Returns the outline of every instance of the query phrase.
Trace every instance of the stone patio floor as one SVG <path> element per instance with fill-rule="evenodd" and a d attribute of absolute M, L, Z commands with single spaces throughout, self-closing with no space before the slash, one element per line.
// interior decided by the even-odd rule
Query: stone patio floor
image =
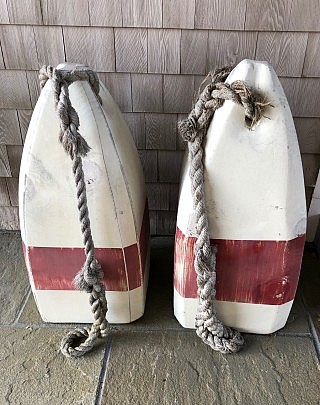
<path fill-rule="evenodd" d="M 29 285 L 22 252 L 20 236 L 18 232 L 0 232 L 0 404 L 24 405 L 125 404 L 174 404 L 189 405 L 205 404 L 282 405 L 320 405 L 319 333 L 320 329 L 320 261 L 311 250 L 305 252 L 298 292 L 287 324 L 283 329 L 272 335 L 245 335 L 246 349 L 235 355 L 223 355 L 213 351 L 202 343 L 193 330 L 182 329 L 174 318 L 172 306 L 173 238 L 160 237 L 152 239 L 150 278 L 145 314 L 140 320 L 128 325 L 111 325 L 109 336 L 105 344 L 83 358 L 77 359 L 66 359 L 59 351 L 60 341 L 66 332 L 73 329 L 74 325 L 43 323 L 39 315 Z"/>

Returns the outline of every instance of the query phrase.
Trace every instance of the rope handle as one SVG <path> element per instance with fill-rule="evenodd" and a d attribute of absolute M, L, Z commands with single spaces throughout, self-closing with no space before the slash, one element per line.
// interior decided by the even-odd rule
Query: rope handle
<path fill-rule="evenodd" d="M 69 94 L 69 85 L 77 81 L 87 81 L 101 104 L 99 89 L 99 80 L 95 72 L 83 65 L 75 65 L 70 69 L 62 69 L 45 66 L 40 69 L 39 76 L 41 89 L 45 86 L 47 79 L 51 81 L 54 92 L 55 106 L 59 121 L 60 129 L 59 140 L 66 152 L 72 160 L 72 169 L 76 186 L 77 204 L 86 260 L 82 268 L 75 277 L 74 284 L 77 289 L 83 290 L 90 294 L 89 301 L 94 318 L 91 328 L 86 327 L 77 329 L 68 333 L 61 343 L 61 352 L 67 357 L 80 357 L 89 351 L 97 344 L 99 339 L 107 336 L 108 325 L 106 320 L 107 306 L 103 281 L 103 271 L 95 256 L 95 249 L 91 229 L 82 161 L 83 157 L 87 156 L 90 148 L 86 141 L 79 132 L 79 117 L 71 102 Z"/>
<path fill-rule="evenodd" d="M 204 154 L 203 141 L 206 136 L 210 122 L 216 110 L 222 106 L 225 100 L 230 100 L 243 106 L 245 114 L 245 123 L 250 130 L 262 119 L 267 106 L 272 106 L 261 94 L 251 89 L 242 81 L 236 81 L 230 84 L 224 83 L 231 70 L 230 66 L 209 73 L 200 88 L 209 78 L 209 82 L 198 96 L 193 109 L 186 120 L 179 122 L 179 132 L 183 139 L 188 142 L 190 169 L 189 174 L 191 181 L 191 190 L 193 198 L 193 208 L 196 222 L 197 240 L 194 247 L 194 266 L 197 276 L 198 297 L 199 301 L 195 323 L 197 335 L 214 350 L 224 353 L 234 353 L 239 351 L 245 344 L 243 337 L 238 331 L 224 325 L 218 317 L 214 306 L 216 278 L 216 260 L 217 246 L 210 246 L 210 238 L 208 220 L 205 202 L 204 177 L 204 167 L 203 158 Z"/>

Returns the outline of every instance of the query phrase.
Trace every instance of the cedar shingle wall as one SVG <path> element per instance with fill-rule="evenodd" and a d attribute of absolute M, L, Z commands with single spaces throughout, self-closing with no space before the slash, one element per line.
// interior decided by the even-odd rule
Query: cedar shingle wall
<path fill-rule="evenodd" d="M 271 62 L 280 77 L 294 115 L 302 154 L 308 202 L 320 163 L 320 4 L 317 0 L 61 0 L 0 0 L 0 229 L 18 229 L 17 197 L 18 175 L 23 144 L 31 114 L 39 93 L 37 70 L 44 64 L 55 65 L 63 61 L 87 63 L 97 71 L 119 105 L 132 132 L 144 168 L 151 211 L 152 234 L 172 234 L 175 228 L 179 175 L 184 146 L 177 133 L 176 122 L 190 110 L 194 93 L 206 72 L 212 68 L 235 63 L 244 58 L 254 58 Z"/>

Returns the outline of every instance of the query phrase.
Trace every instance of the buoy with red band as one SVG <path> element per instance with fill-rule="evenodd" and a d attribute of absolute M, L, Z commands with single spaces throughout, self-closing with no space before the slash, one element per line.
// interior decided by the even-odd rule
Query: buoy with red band
<path fill-rule="evenodd" d="M 144 310 L 149 267 L 149 219 L 143 172 L 131 134 L 117 106 L 104 86 L 100 83 L 101 106 L 87 81 L 76 81 L 69 86 L 70 99 L 80 118 L 80 130 L 91 148 L 83 163 L 91 225 L 97 259 L 102 267 L 108 305 L 107 320 L 113 323 L 126 323 L 134 321 L 143 315 Z M 55 108 L 52 82 L 48 80 L 35 107 L 27 134 L 21 164 L 19 187 L 20 225 L 26 263 L 32 289 L 40 314 L 45 321 L 87 323 L 93 320 L 86 292 L 74 290 L 73 279 L 84 263 L 85 257 L 78 215 L 76 191 L 72 170 L 72 163 L 59 142 L 59 122 Z M 58 69 L 71 69 L 69 65 L 59 65 Z"/>
<path fill-rule="evenodd" d="M 244 60 L 231 72 L 226 81 L 230 84 L 238 80 L 244 81 L 249 87 L 264 95 L 271 105 L 265 116 L 250 130 L 244 123 L 244 109 L 232 101 L 225 101 L 222 107 L 217 109 L 208 129 L 205 141 L 204 181 L 205 189 L 205 202 L 208 218 L 211 244 L 217 246 L 216 267 L 216 293 L 215 306 L 218 315 L 224 324 L 249 333 L 272 333 L 285 325 L 293 302 L 298 282 L 306 231 L 306 211 L 303 176 L 300 154 L 294 125 L 289 106 L 280 83 L 271 66 L 264 62 Z M 194 328 L 198 302 L 197 283 L 194 268 L 194 246 L 197 234 L 195 225 L 189 173 L 190 163 L 186 159 L 182 172 L 175 243 L 174 298 L 174 313 L 181 325 L 187 328 Z"/>

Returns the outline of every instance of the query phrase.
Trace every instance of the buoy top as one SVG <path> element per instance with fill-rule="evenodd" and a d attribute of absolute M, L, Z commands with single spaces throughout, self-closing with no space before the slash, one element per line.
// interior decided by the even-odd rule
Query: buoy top
<path fill-rule="evenodd" d="M 226 100 L 220 108 L 216 111 L 208 129 L 205 141 L 205 183 L 206 207 L 209 218 L 209 229 L 211 238 L 235 240 L 290 240 L 304 234 L 306 229 L 306 213 L 303 174 L 298 143 L 293 120 L 288 103 L 280 82 L 272 67 L 266 62 L 242 60 L 226 78 L 226 83 L 231 84 L 237 81 L 244 81 L 248 87 L 262 95 L 270 105 L 261 119 L 254 127 L 250 128 L 245 124 L 245 112 L 242 106 L 230 100 Z M 189 196 L 190 182 L 186 168 L 183 175 L 177 223 L 181 231 L 192 235 L 196 233 L 192 217 L 187 216 L 185 212 L 192 212 L 192 203 Z"/>
<path fill-rule="evenodd" d="M 63 62 L 65 63 L 60 63 L 56 68 L 57 70 L 64 71 L 72 71 L 76 69 L 84 69 L 89 68 L 87 65 L 83 64 L 67 62 Z"/>

